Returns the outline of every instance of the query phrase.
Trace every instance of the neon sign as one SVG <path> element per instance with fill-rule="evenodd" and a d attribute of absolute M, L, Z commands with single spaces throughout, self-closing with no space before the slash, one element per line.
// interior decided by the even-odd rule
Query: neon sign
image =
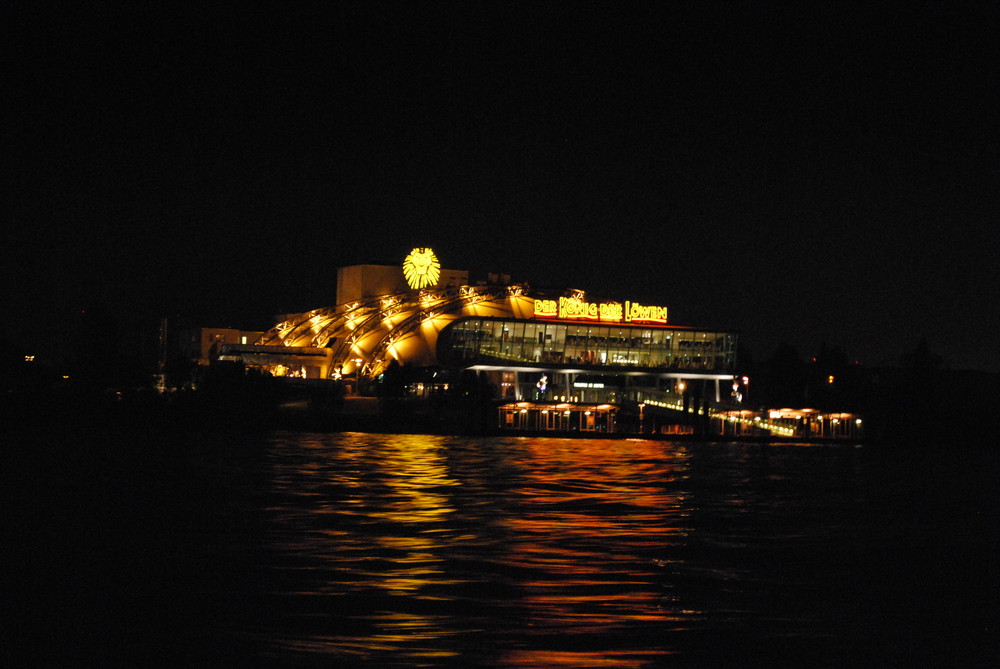
<path fill-rule="evenodd" d="M 403 265 L 404 276 L 409 286 L 414 290 L 438 284 L 440 276 L 440 264 L 433 250 L 426 247 L 419 247 L 413 249 L 405 259 Z"/>
<path fill-rule="evenodd" d="M 558 304 L 555 300 L 539 299 L 534 300 L 534 316 L 539 317 L 549 317 L 551 318 L 558 317 Z"/>
<path fill-rule="evenodd" d="M 564 319 L 599 320 L 599 305 L 597 304 L 574 298 L 559 297 L 558 317 Z"/>
<path fill-rule="evenodd" d="M 667 324 L 667 308 L 662 306 L 650 306 L 628 301 L 623 304 L 616 302 L 608 302 L 596 303 L 570 297 L 560 297 L 557 299 L 536 299 L 534 303 L 534 316 L 538 318 L 552 318 L 566 320 L 581 320 L 622 323 L 646 323 Z"/>
<path fill-rule="evenodd" d="M 624 322 L 656 323 L 665 324 L 667 321 L 667 308 L 662 306 L 647 306 L 632 302 L 626 301 L 625 306 L 625 313 Z"/>
<path fill-rule="evenodd" d="M 599 306 L 600 319 L 603 321 L 621 321 L 623 316 L 623 309 L 621 303 L 601 303 Z"/>

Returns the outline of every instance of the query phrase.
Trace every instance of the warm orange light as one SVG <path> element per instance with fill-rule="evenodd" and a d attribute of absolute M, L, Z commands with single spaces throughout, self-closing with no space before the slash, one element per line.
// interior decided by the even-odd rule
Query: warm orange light
<path fill-rule="evenodd" d="M 570 297 L 560 297 L 556 300 L 548 299 L 536 299 L 534 306 L 534 317 L 555 318 L 571 320 L 585 320 L 609 322 L 627 322 L 667 324 L 667 307 L 649 306 L 627 301 L 623 304 L 616 302 L 606 302 L 596 303 L 586 301 L 581 294 Z"/>
<path fill-rule="evenodd" d="M 632 302 L 626 301 L 625 305 L 624 320 L 627 322 L 641 322 L 665 324 L 667 321 L 667 308 L 662 306 L 647 306 Z"/>
<path fill-rule="evenodd" d="M 534 302 L 534 316 L 551 317 L 556 317 L 558 314 L 558 304 L 555 300 L 537 299 Z"/>
<path fill-rule="evenodd" d="M 599 304 L 588 302 L 584 300 L 575 298 L 560 297 L 558 303 L 558 312 L 559 318 L 572 319 L 598 320 L 599 316 Z"/>
<path fill-rule="evenodd" d="M 600 319 L 603 321 L 621 321 L 623 317 L 623 308 L 621 304 L 612 302 L 607 303 L 601 303 L 599 306 Z"/>

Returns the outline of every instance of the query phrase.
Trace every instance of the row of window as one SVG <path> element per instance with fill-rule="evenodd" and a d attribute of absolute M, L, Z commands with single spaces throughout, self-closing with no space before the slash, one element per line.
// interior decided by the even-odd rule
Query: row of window
<path fill-rule="evenodd" d="M 731 370 L 735 363 L 736 335 L 732 333 L 618 326 L 580 325 L 497 319 L 474 319 L 456 321 L 442 335 L 442 358 L 467 363 L 472 361 L 493 362 L 565 364 L 683 369 Z"/>

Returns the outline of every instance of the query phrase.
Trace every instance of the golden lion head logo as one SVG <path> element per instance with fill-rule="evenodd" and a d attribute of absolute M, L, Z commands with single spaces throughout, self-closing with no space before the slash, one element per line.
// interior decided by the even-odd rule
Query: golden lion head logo
<path fill-rule="evenodd" d="M 403 268 L 404 276 L 411 289 L 420 289 L 438 284 L 440 276 L 440 265 L 436 256 L 432 249 L 424 247 L 419 247 L 413 249 L 404 261 Z"/>

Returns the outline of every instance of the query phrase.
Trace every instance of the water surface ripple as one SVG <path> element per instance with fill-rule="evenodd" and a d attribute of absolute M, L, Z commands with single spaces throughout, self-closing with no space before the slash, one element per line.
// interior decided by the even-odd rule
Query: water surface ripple
<path fill-rule="evenodd" d="M 896 547 L 885 543 L 885 522 L 870 460 L 852 446 L 671 443 L 658 441 L 521 438 L 460 438 L 402 435 L 278 435 L 267 447 L 262 529 L 266 580 L 259 617 L 245 630 L 273 659 L 334 660 L 340 665 L 406 666 L 625 667 L 777 663 L 831 666 L 859 663 L 889 647 L 900 664 L 921 656 L 921 636 L 936 633 L 937 621 L 884 618 L 908 613 L 890 598 L 927 575 L 919 569 L 898 569 Z M 930 649 L 942 656 L 975 659 L 976 655 L 944 642 Z M 978 619 L 966 635 L 994 638 Z M 928 617 L 952 605 L 923 605 Z M 980 614 L 990 603 L 971 603 Z"/>
<path fill-rule="evenodd" d="M 604 667 L 997 667 L 1000 600 L 1000 458 L 996 452 L 945 444 L 918 449 L 809 445 L 538 438 L 472 438 L 402 435 L 122 430 L 88 437 L 54 432 L 11 435 L 2 454 L 9 482 L 2 519 L 7 562 L 0 660 L 6 666 Z"/>

